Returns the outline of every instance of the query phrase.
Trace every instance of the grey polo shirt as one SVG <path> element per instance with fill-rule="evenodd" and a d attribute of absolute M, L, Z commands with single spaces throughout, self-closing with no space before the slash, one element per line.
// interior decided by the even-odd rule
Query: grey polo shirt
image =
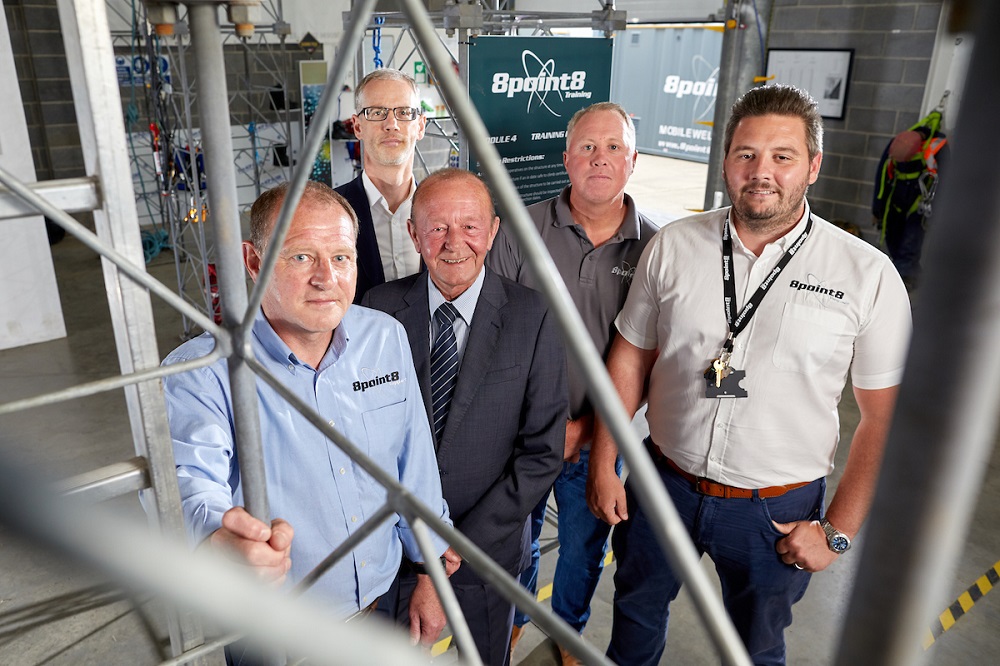
<path fill-rule="evenodd" d="M 636 210 L 633 200 L 626 194 L 627 213 L 617 233 L 601 246 L 595 248 L 582 227 L 573 221 L 569 204 L 569 185 L 557 197 L 531 205 L 528 211 L 559 271 L 594 343 L 602 356 L 606 359 L 612 337 L 614 320 L 624 303 L 643 248 L 658 230 L 657 226 Z M 497 273 L 531 288 L 537 288 L 538 284 L 524 257 L 513 233 L 507 233 L 502 222 L 497 237 L 485 263 Z M 571 361 L 568 365 L 570 419 L 593 413 L 582 371 Z"/>

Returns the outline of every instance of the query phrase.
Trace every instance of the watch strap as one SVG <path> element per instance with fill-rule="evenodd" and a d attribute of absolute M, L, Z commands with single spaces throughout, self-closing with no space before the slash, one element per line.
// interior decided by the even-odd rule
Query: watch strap
<path fill-rule="evenodd" d="M 837 529 L 825 518 L 820 521 L 820 524 L 823 529 L 827 539 L 829 549 L 834 553 L 841 554 L 850 549 L 851 545 L 851 539 L 844 533 Z"/>

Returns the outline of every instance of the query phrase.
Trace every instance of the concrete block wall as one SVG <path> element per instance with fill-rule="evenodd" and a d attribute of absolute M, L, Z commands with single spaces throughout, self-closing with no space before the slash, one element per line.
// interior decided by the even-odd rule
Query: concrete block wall
<path fill-rule="evenodd" d="M 38 180 L 75 177 L 86 174 L 73 102 L 68 69 L 58 15 L 56 0 L 3 0 L 27 123 L 33 160 Z"/>
<path fill-rule="evenodd" d="M 774 0 L 768 48 L 854 48 L 854 60 L 846 101 L 846 112 L 843 120 L 825 119 L 824 160 L 819 180 L 810 190 L 809 198 L 817 214 L 827 219 L 840 219 L 858 224 L 864 231 L 873 228 L 870 208 L 878 162 L 885 147 L 895 134 L 908 128 L 921 118 L 921 106 L 943 4 L 942 0 L 909 1 L 905 0 Z"/>

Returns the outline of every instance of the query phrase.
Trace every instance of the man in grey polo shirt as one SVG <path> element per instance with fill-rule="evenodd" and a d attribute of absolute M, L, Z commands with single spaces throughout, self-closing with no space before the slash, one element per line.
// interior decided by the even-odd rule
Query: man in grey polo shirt
<path fill-rule="evenodd" d="M 527 208 L 560 272 L 598 350 L 605 358 L 609 347 L 612 323 L 624 302 L 641 252 L 658 228 L 637 210 L 633 201 L 624 191 L 637 159 L 634 124 L 621 106 L 605 101 L 578 111 L 568 123 L 564 163 L 571 183 L 558 196 Z M 587 506 L 585 494 L 594 410 L 586 395 L 586 384 L 579 369 L 569 364 L 570 397 L 563 470 L 553 486 L 559 511 L 559 555 L 553 584 L 552 611 L 582 633 L 590 613 L 590 602 L 602 571 L 609 526 L 592 515 Z M 486 263 L 497 273 L 531 287 L 539 286 L 515 239 L 502 224 Z M 521 576 L 522 583 L 532 592 L 536 590 L 539 550 L 538 539 L 544 519 L 547 496 L 533 512 L 533 566 Z M 512 643 L 512 651 L 528 618 L 518 612 Z M 579 663 L 568 652 L 562 651 L 563 664 Z"/>

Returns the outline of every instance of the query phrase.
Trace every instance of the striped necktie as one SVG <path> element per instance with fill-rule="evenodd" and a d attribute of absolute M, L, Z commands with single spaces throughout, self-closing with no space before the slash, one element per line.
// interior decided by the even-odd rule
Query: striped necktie
<path fill-rule="evenodd" d="M 431 352 L 431 393 L 434 435 L 436 443 L 440 441 L 444 428 L 457 376 L 459 358 L 456 338 L 452 323 L 459 314 L 456 308 L 450 302 L 445 302 L 433 313 L 438 330 Z"/>

